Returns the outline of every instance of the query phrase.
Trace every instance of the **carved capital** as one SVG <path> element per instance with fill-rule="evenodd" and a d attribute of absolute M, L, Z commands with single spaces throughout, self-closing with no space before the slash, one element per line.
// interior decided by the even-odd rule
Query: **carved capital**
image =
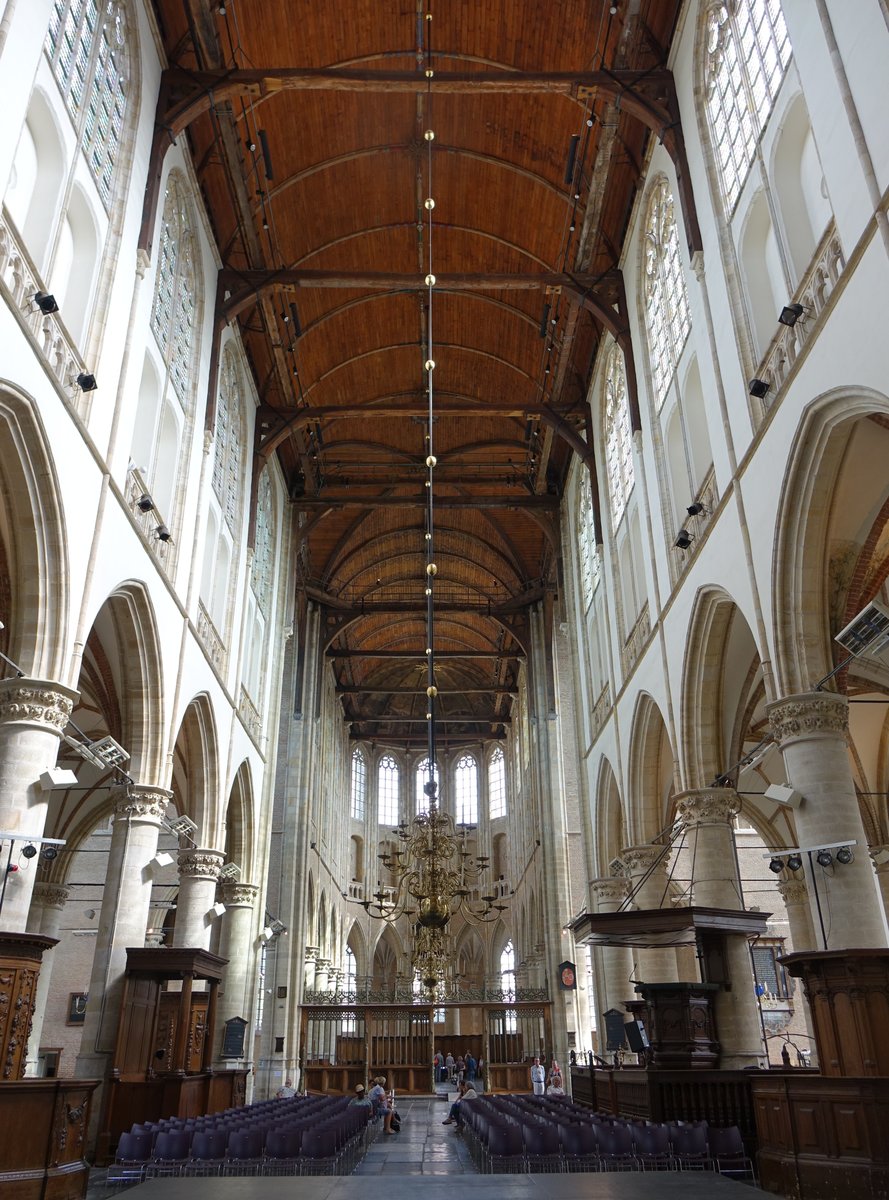
<path fill-rule="evenodd" d="M 681 793 L 676 798 L 676 806 L 679 817 L 689 826 L 704 824 L 729 824 L 740 810 L 741 804 L 740 799 L 735 791 L 729 788 L 708 788 Z"/>
<path fill-rule="evenodd" d="M 625 866 L 628 873 L 633 876 L 645 873 L 652 869 L 658 861 L 663 856 L 662 866 L 666 864 L 665 847 L 651 843 L 623 848 L 620 853 L 620 857 Z"/>
<path fill-rule="evenodd" d="M 832 737 L 846 739 L 848 732 L 848 702 L 845 697 L 832 693 L 813 692 L 788 697 L 767 706 L 767 711 L 775 738 L 782 747 L 805 738 Z"/>
<path fill-rule="evenodd" d="M 52 883 L 39 881 L 34 884 L 31 899 L 32 905 L 36 904 L 44 908 L 53 908 L 63 910 L 69 897 L 69 889 Z"/>
<path fill-rule="evenodd" d="M 590 893 L 596 902 L 597 908 L 601 910 L 603 905 L 618 905 L 628 896 L 628 881 L 621 877 L 603 877 L 590 882 Z"/>
<path fill-rule="evenodd" d="M 114 819 L 137 819 L 159 823 L 165 815 L 169 803 L 172 798 L 172 792 L 155 787 L 138 785 L 129 785 L 115 790 L 114 797 Z"/>
<path fill-rule="evenodd" d="M 222 901 L 227 907 L 241 907 L 252 908 L 259 890 L 257 886 L 239 882 L 220 884 L 220 890 Z"/>
<path fill-rule="evenodd" d="M 872 860 L 875 872 L 878 875 L 889 873 L 889 846 L 883 845 L 870 847 L 868 852 Z"/>
<path fill-rule="evenodd" d="M 776 887 L 787 906 L 808 903 L 808 891 L 805 881 L 801 879 L 779 880 Z"/>
<path fill-rule="evenodd" d="M 211 849 L 191 848 L 178 852 L 178 868 L 180 879 L 184 878 L 207 879 L 217 880 L 225 857 L 223 852 Z"/>
<path fill-rule="evenodd" d="M 77 694 L 59 684 L 33 679 L 11 678 L 0 681 L 0 722 L 7 724 L 35 727 L 60 735 L 68 723 Z"/>
<path fill-rule="evenodd" d="M 305 959 L 306 963 L 315 961 L 319 952 L 319 948 L 312 946 L 305 946 Z"/>

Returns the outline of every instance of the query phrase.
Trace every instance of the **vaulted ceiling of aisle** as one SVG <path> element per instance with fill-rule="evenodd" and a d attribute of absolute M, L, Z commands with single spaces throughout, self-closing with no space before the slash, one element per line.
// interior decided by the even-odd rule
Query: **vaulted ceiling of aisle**
<path fill-rule="evenodd" d="M 278 456 L 288 482 L 300 544 L 298 602 L 321 604 L 327 648 L 353 735 L 392 745 L 425 743 L 425 374 L 429 256 L 427 196 L 434 197 L 432 240 L 435 381 L 436 621 L 440 746 L 504 736 L 509 723 L 520 660 L 527 653 L 528 605 L 560 588 L 559 501 L 570 463 L 588 432 L 587 387 L 603 327 L 590 295 L 617 303 L 615 274 L 651 131 L 634 115 L 631 101 L 663 73 L 680 0 L 350 0 L 154 0 L 169 63 L 161 114 L 181 98 L 206 97 L 185 131 L 223 260 L 217 311 L 239 325 L 261 399 L 257 444 Z M 629 86 L 595 86 L 615 71 Z M 429 180 L 425 130 L 434 129 Z"/>

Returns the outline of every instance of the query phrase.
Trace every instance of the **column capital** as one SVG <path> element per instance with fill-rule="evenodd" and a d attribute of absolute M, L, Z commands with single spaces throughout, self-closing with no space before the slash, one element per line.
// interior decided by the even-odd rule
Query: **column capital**
<path fill-rule="evenodd" d="M 741 809 L 741 802 L 739 797 L 733 788 L 717 787 L 692 790 L 679 794 L 675 797 L 677 813 L 687 826 L 707 824 L 729 824 Z"/>
<path fill-rule="evenodd" d="M 37 881 L 34 885 L 31 898 L 32 905 L 36 904 L 44 908 L 53 908 L 59 910 L 63 909 L 69 897 L 69 888 L 49 882 Z"/>
<path fill-rule="evenodd" d="M 876 875 L 889 874 L 889 846 L 884 845 L 870 847 L 868 851 L 873 863 L 874 870 Z"/>
<path fill-rule="evenodd" d="M 114 803 L 114 820 L 135 819 L 159 823 L 163 818 L 174 793 L 168 790 L 147 785 L 132 784 L 123 786 L 114 790 L 112 796 Z"/>
<path fill-rule="evenodd" d="M 842 695 L 825 692 L 809 692 L 786 697 L 767 705 L 766 709 L 775 738 L 781 747 L 806 739 L 829 737 L 846 739 L 848 732 L 848 700 Z"/>
<path fill-rule="evenodd" d="M 178 868 L 180 879 L 186 877 L 197 879 L 217 880 L 225 857 L 224 852 L 207 848 L 189 848 L 178 853 Z"/>
<path fill-rule="evenodd" d="M 259 890 L 258 886 L 245 883 L 234 882 L 221 884 L 220 889 L 222 901 L 227 907 L 236 907 L 253 908 L 255 900 Z"/>
<path fill-rule="evenodd" d="M 808 890 L 804 879 L 800 879 L 779 880 L 776 886 L 786 905 L 805 904 L 808 900 Z"/>
<path fill-rule="evenodd" d="M 666 863 L 665 846 L 647 843 L 640 845 L 631 846 L 620 849 L 620 858 L 630 875 L 634 875 L 649 871 L 662 858 Z"/>
<path fill-rule="evenodd" d="M 628 892 L 628 879 L 620 877 L 603 877 L 590 881 L 589 887 L 591 896 L 595 898 L 598 906 L 604 903 L 619 903 L 626 899 Z"/>
<path fill-rule="evenodd" d="M 305 962 L 315 961 L 319 952 L 319 948 L 314 946 L 307 946 L 304 948 Z"/>
<path fill-rule="evenodd" d="M 0 680 L 0 724 L 36 728 L 54 733 L 60 736 L 68 723 L 78 693 L 55 682 L 36 679 L 14 677 Z"/>

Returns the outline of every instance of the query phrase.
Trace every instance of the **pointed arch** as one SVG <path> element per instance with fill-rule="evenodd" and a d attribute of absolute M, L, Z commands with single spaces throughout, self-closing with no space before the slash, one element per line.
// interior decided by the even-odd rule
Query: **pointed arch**
<path fill-rule="evenodd" d="M 604 757 L 600 760 L 596 794 L 596 872 L 602 877 L 609 875 L 609 865 L 629 843 L 626 818 L 616 776 L 610 761 Z"/>
<path fill-rule="evenodd" d="M 172 787 L 178 811 L 191 817 L 199 827 L 195 837 L 199 845 L 212 846 L 219 845 L 222 819 L 218 765 L 220 757 L 215 717 L 209 697 L 204 692 L 191 700 L 186 709 L 174 745 Z"/>
<path fill-rule="evenodd" d="M 245 759 L 237 769 L 229 795 L 225 818 L 227 858 L 241 868 L 241 879 L 246 882 L 253 879 L 256 873 L 254 837 L 254 799 L 251 769 L 249 761 Z"/>
<path fill-rule="evenodd" d="M 670 801 L 674 788 L 674 753 L 660 707 L 649 693 L 641 693 L 637 700 L 629 742 L 631 748 L 628 774 L 630 804 L 627 813 L 629 827 L 627 831 L 636 845 L 651 841 L 666 825 L 670 808 Z"/>

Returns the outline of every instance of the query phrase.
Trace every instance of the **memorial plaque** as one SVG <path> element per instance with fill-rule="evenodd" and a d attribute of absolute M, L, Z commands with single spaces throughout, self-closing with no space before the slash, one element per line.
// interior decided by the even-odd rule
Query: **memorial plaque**
<path fill-rule="evenodd" d="M 223 1042 L 221 1054 L 221 1058 L 235 1058 L 239 1059 L 244 1057 L 245 1034 L 247 1021 L 239 1017 L 234 1017 L 225 1022 Z"/>
<path fill-rule="evenodd" d="M 611 1051 L 622 1049 L 626 1046 L 626 1038 L 624 1026 L 626 1014 L 616 1009 L 610 1009 L 603 1014 L 606 1028 L 606 1050 Z"/>

